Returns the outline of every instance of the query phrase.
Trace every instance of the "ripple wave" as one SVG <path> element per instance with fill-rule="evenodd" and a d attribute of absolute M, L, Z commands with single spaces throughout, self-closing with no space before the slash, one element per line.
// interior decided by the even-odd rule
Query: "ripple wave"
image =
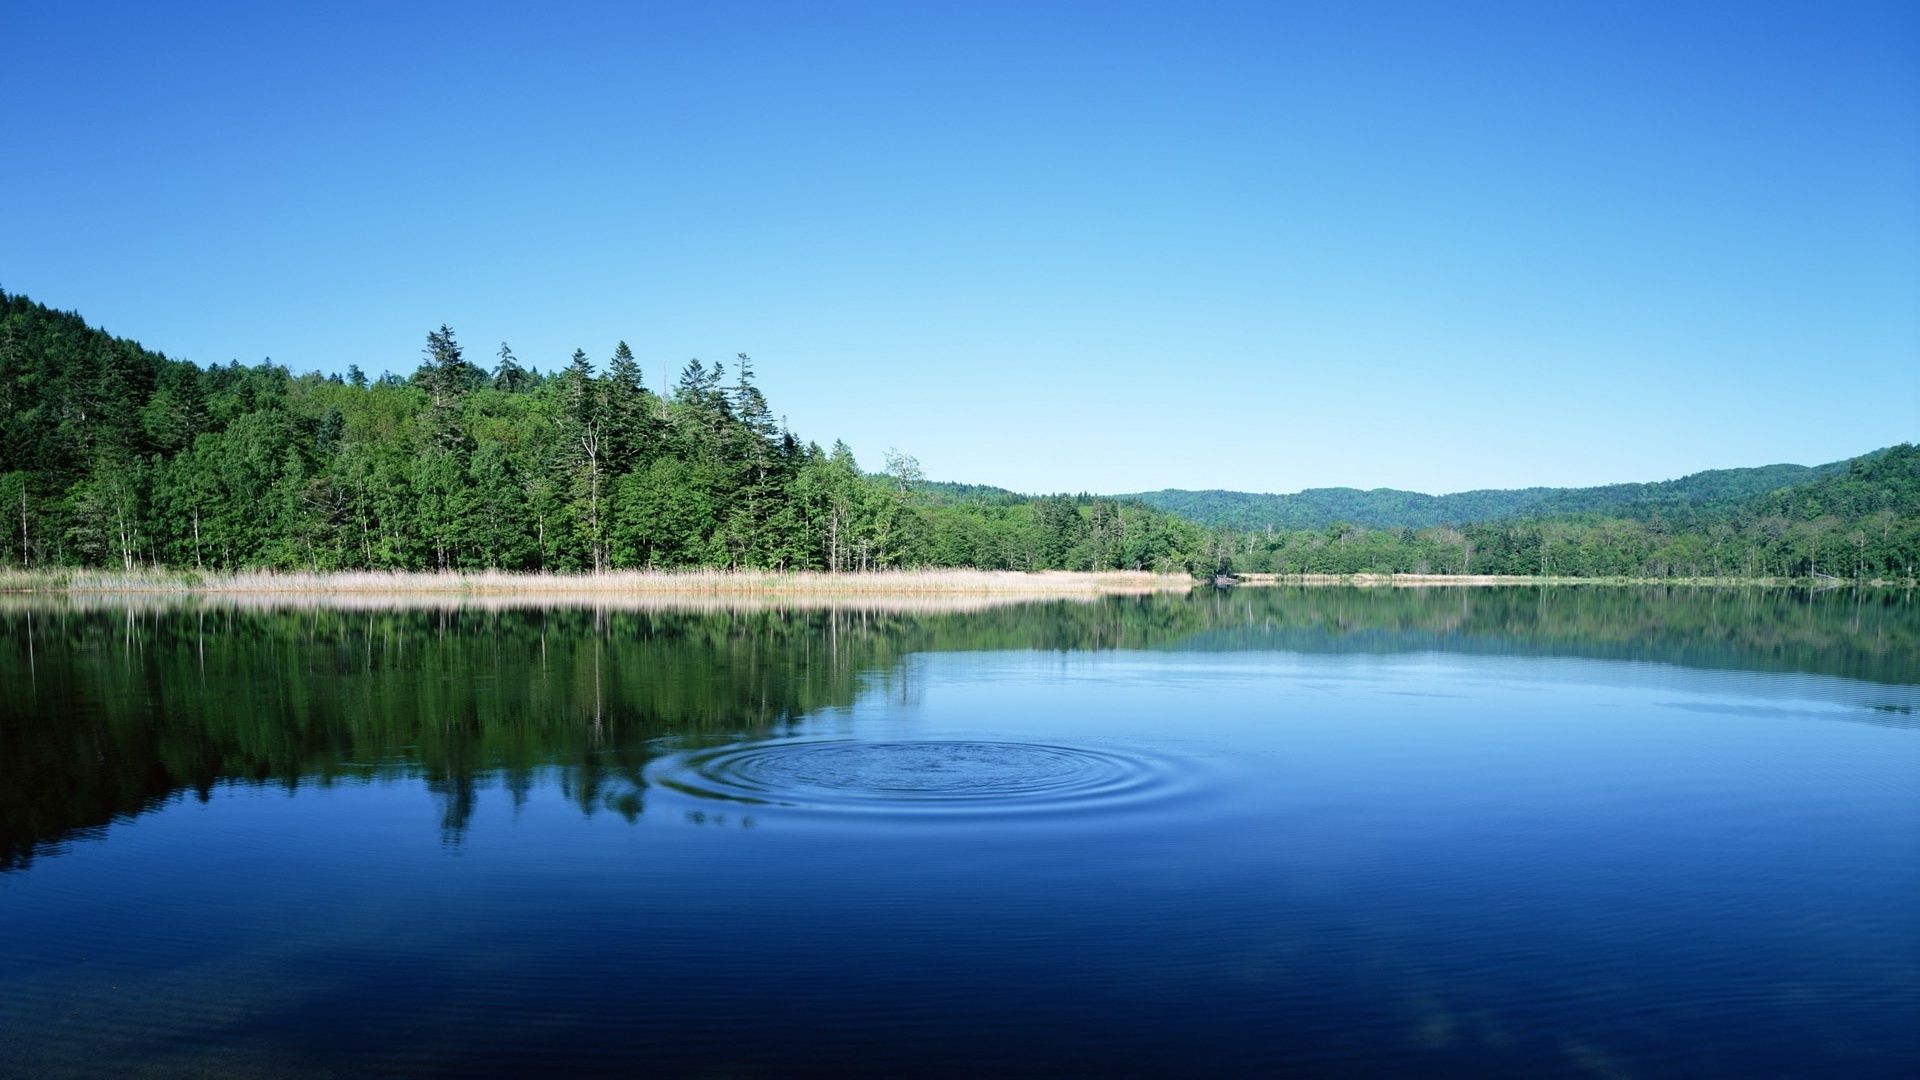
<path fill-rule="evenodd" d="M 1143 802 L 1171 794 L 1183 785 L 1172 763 L 1138 755 L 1045 743 L 963 740 L 823 741 L 742 744 L 672 755 L 657 762 L 650 779 L 659 786 L 694 798 L 758 807 L 909 813 L 1048 811 L 1112 807 Z"/>

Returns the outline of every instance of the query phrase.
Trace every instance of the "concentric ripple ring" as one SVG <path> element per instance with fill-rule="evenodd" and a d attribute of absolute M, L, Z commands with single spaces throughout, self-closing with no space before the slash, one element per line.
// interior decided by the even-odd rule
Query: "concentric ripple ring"
<path fill-rule="evenodd" d="M 957 740 L 913 741 L 812 741 L 740 744 L 671 756 L 656 763 L 652 781 L 661 787 L 700 799 L 749 805 L 847 811 L 938 812 L 943 810 L 1028 811 L 1083 807 L 1146 799 L 1170 789 L 1174 775 L 1166 762 L 1116 752 L 1042 743 Z"/>

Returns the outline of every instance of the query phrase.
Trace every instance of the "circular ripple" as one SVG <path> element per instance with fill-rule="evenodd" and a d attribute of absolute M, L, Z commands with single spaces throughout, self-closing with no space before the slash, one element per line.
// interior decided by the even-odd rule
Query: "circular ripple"
<path fill-rule="evenodd" d="M 925 812 L 943 809 L 1032 810 L 1104 805 L 1148 797 L 1168 789 L 1172 775 L 1165 764 L 1127 755 L 1059 745 L 988 741 L 834 742 L 746 744 L 686 753 L 664 760 L 653 779 L 660 786 L 697 798 L 751 805 L 826 809 Z"/>

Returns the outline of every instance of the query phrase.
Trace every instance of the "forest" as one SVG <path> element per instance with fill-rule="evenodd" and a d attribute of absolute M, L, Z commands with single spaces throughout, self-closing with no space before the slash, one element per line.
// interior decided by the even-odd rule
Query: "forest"
<path fill-rule="evenodd" d="M 1726 577 L 1912 581 L 1920 564 L 1920 447 L 1903 444 L 1847 462 L 1846 470 L 1747 499 L 1633 517 L 1589 513 L 1422 528 L 1382 529 L 1339 523 L 1324 528 L 1221 533 L 1218 559 L 1239 570 L 1294 574 L 1416 573 L 1648 578 Z"/>
<path fill-rule="evenodd" d="M 745 353 L 728 364 L 689 361 L 671 388 L 648 388 L 632 350 L 622 341 L 599 366 L 581 349 L 553 374 L 524 365 L 503 342 L 483 370 L 445 326 L 428 334 L 421 365 L 408 375 L 295 375 L 272 363 L 207 367 L 165 357 L 17 295 L 0 294 L 0 503 L 9 522 L 0 554 L 13 565 L 334 571 L 352 569 L 561 571 L 704 567 L 847 571 L 937 566 L 993 569 L 1184 570 L 1208 544 L 1204 528 L 1137 502 L 1080 496 L 951 501 L 928 493 L 912 457 L 890 452 L 885 473 L 865 474 L 846 445 L 803 441 L 776 419 Z"/>
<path fill-rule="evenodd" d="M 1291 494 L 1268 494 L 1233 491 L 1168 489 L 1129 496 L 1211 527 L 1251 531 L 1270 528 L 1319 529 L 1342 523 L 1373 528 L 1418 528 L 1514 519 L 1593 514 L 1635 518 L 1720 507 L 1848 470 L 1849 461 L 1810 467 L 1786 464 L 1747 468 L 1708 470 L 1665 482 L 1614 484 L 1583 488 L 1486 489 L 1438 495 L 1392 489 L 1314 488 Z"/>
<path fill-rule="evenodd" d="M 648 388 L 633 350 L 620 341 L 599 364 L 581 349 L 550 373 L 524 363 L 503 342 L 481 367 L 446 325 L 427 334 L 420 364 L 410 374 L 297 374 L 272 363 L 199 367 L 89 326 L 81 317 L 0 291 L 0 559 L 12 566 L 188 569 L 589 571 L 704 567 L 844 571 L 939 567 L 1288 574 L 1512 574 L 1587 577 L 1711 577 L 1911 580 L 1920 564 L 1920 453 L 1908 443 L 1829 465 L 1723 470 L 1655 484 L 1430 495 L 1326 489 L 1281 497 L 1228 492 L 1158 492 L 1140 496 L 1022 495 L 987 486 L 928 482 L 911 456 L 890 450 L 883 472 L 863 472 L 846 444 L 804 441 L 776 418 L 744 353 L 725 363 L 687 362 L 672 387 Z"/>

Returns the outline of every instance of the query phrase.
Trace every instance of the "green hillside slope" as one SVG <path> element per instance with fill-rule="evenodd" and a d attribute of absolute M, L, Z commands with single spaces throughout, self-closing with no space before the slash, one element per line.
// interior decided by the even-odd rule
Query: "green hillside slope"
<path fill-rule="evenodd" d="M 1617 484 L 1585 488 L 1486 489 L 1437 496 L 1392 489 L 1317 488 L 1293 494 L 1265 494 L 1216 490 L 1170 489 L 1125 495 L 1211 527 L 1244 530 L 1323 528 L 1339 522 L 1376 528 L 1419 528 L 1524 518 L 1596 513 L 1639 519 L 1739 501 L 1845 471 L 1847 460 L 1812 467 L 1787 464 L 1705 471 L 1669 481 Z"/>

